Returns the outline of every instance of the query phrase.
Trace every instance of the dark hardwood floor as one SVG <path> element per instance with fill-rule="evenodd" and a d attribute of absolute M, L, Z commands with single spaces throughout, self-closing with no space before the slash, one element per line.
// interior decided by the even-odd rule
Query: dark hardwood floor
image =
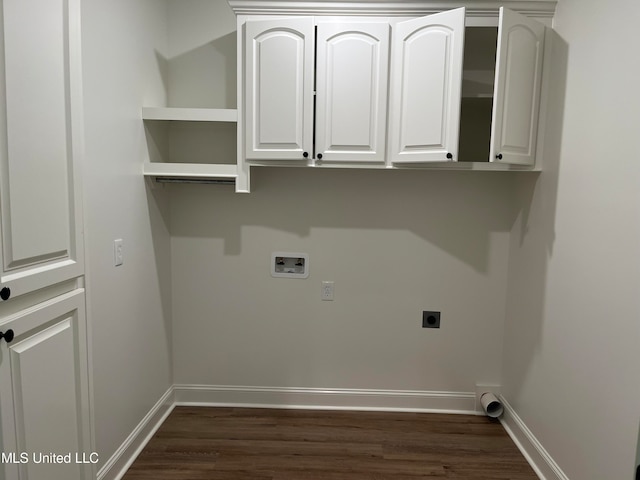
<path fill-rule="evenodd" d="M 122 480 L 152 479 L 157 480 L 228 480 L 232 479 L 249 480 L 414 480 L 422 478 L 481 480 L 534 480 L 538 478 L 499 423 L 482 416 L 408 413 L 223 408 L 176 407 L 125 475 Z"/>

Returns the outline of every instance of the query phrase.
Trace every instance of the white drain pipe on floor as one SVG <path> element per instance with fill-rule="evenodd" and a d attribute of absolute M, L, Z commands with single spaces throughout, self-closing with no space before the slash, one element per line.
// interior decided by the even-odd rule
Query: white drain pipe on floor
<path fill-rule="evenodd" d="M 496 396 L 490 392 L 486 392 L 481 395 L 480 399 L 483 409 L 488 416 L 492 418 L 497 418 L 501 416 L 503 412 L 503 406 Z"/>

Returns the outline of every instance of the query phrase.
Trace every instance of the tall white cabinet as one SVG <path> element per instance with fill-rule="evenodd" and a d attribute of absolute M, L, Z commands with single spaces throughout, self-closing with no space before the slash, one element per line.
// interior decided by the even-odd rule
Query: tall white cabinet
<path fill-rule="evenodd" d="M 16 455 L 16 461 L 0 463 L 0 477 L 7 479 L 90 479 L 93 466 L 76 461 L 75 455 L 91 454 L 85 307 L 83 283 L 84 265 L 79 161 L 82 154 L 82 112 L 80 50 L 80 0 L 3 0 L 1 5 L 0 86 L 0 241 L 1 259 L 0 284 L 0 412 L 2 452 Z M 37 463 L 33 456 L 41 453 L 71 454 L 71 461 L 60 464 Z"/>

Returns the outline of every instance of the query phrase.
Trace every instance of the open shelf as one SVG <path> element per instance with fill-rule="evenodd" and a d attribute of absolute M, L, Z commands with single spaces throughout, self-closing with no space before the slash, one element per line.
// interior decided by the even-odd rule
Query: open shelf
<path fill-rule="evenodd" d="M 161 107 L 142 107 L 142 116 L 143 120 L 187 121 L 224 122 L 237 122 L 237 109 L 192 108 Z"/>
<path fill-rule="evenodd" d="M 237 123 L 237 109 L 229 109 L 157 107 L 142 107 L 142 118 L 145 122 L 145 126 L 151 161 L 143 163 L 143 175 L 155 178 L 159 181 L 214 181 L 218 183 L 234 183 L 238 175 L 235 150 L 236 136 L 234 123 Z M 213 158 L 231 158 L 234 163 L 212 163 Z"/>
<path fill-rule="evenodd" d="M 156 178 L 189 179 L 196 179 L 203 180 L 207 179 L 224 180 L 230 183 L 235 181 L 238 175 L 236 164 L 199 164 L 177 163 L 145 163 L 143 166 L 143 175 Z"/>
<path fill-rule="evenodd" d="M 490 153 L 493 98 L 496 65 L 497 27 L 467 27 L 465 31 L 465 54 L 464 58 L 459 140 L 458 162 L 467 165 L 473 164 L 475 169 L 484 164 L 480 169 L 497 169 L 498 163 L 491 163 L 489 157 Z"/>

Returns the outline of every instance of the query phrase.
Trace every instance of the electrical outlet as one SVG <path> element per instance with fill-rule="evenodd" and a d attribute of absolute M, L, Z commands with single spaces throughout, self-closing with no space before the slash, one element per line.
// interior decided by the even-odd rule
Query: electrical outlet
<path fill-rule="evenodd" d="M 324 301 L 333 301 L 334 299 L 334 282 L 332 281 L 323 281 L 322 284 L 321 299 Z"/>
<path fill-rule="evenodd" d="M 124 259 L 123 258 L 124 253 L 123 246 L 123 240 L 121 239 L 118 239 L 114 240 L 114 264 L 115 266 L 119 266 L 123 264 Z"/>
<path fill-rule="evenodd" d="M 423 311 L 422 322 L 422 328 L 440 328 L 440 311 Z"/>

